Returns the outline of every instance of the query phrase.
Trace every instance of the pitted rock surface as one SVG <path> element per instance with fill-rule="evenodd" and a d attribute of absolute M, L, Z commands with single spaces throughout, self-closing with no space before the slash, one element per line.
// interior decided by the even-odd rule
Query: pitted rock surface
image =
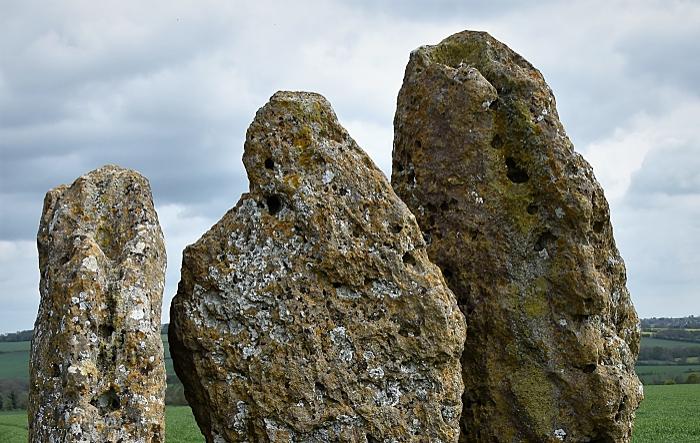
<path fill-rule="evenodd" d="M 177 373 L 185 384 L 185 392 L 207 441 L 252 442 L 457 442 L 462 385 L 459 361 L 465 336 L 464 319 L 438 268 L 428 260 L 425 244 L 414 217 L 394 193 L 385 177 L 340 125 L 328 102 L 320 94 L 278 91 L 258 113 L 248 130 L 243 158 L 250 182 L 250 192 L 196 243 L 187 247 L 183 255 L 182 275 L 177 294 L 171 306 L 170 347 Z"/>
<path fill-rule="evenodd" d="M 434 46 L 423 46 L 411 54 L 399 96 L 396 115 L 392 182 L 395 190 L 415 214 L 426 237 L 430 259 L 440 266 L 466 317 L 469 332 L 462 360 L 465 388 L 461 438 L 462 442 L 563 441 L 629 441 L 635 411 L 642 397 L 642 388 L 634 370 L 640 335 L 638 320 L 627 291 L 625 266 L 615 246 L 607 202 L 589 164 L 575 151 L 558 118 L 554 96 L 537 69 L 502 43 L 482 32 L 461 32 Z"/>
<path fill-rule="evenodd" d="M 30 363 L 29 430 L 31 442 L 164 442 L 164 411 L 165 373 L 160 327 L 160 317 L 166 258 L 163 237 L 153 205 L 149 182 L 136 172 L 114 166 L 105 166 L 80 177 L 70 186 L 63 185 L 49 191 L 46 196 L 38 234 L 38 244 L 41 279 L 40 285 L 41 301 L 34 329 Z"/>

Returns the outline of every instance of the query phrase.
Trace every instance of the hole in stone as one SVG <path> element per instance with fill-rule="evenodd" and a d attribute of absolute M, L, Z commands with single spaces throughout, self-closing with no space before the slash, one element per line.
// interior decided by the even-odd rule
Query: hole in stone
<path fill-rule="evenodd" d="M 60 377 L 60 368 L 58 364 L 55 363 L 51 365 L 51 377 L 56 378 Z"/>
<path fill-rule="evenodd" d="M 396 234 L 400 233 L 403 229 L 403 226 L 399 224 L 397 224 L 392 226 L 392 232 Z"/>
<path fill-rule="evenodd" d="M 443 211 L 447 211 L 449 208 L 449 203 L 447 201 L 443 201 L 440 205 L 440 209 Z"/>
<path fill-rule="evenodd" d="M 412 266 L 416 266 L 417 263 L 415 259 L 411 253 L 410 252 L 406 252 L 403 256 L 402 259 L 405 264 Z"/>
<path fill-rule="evenodd" d="M 276 214 L 281 210 L 282 204 L 281 199 L 276 195 L 271 195 L 266 198 L 266 203 L 269 211 L 271 215 L 275 215 Z"/>
<path fill-rule="evenodd" d="M 492 139 L 491 142 L 491 146 L 496 149 L 498 149 L 502 147 L 503 146 L 503 142 L 501 137 L 497 134 L 495 134 Z"/>
<path fill-rule="evenodd" d="M 627 398 L 627 396 L 623 396 L 623 397 L 618 407 L 617 413 L 616 413 L 615 417 L 615 421 L 619 421 L 621 419 L 622 411 L 624 410 Z"/>
<path fill-rule="evenodd" d="M 594 232 L 597 233 L 601 233 L 603 230 L 605 225 L 604 222 L 600 221 L 595 221 L 597 222 L 594 222 L 592 227 Z"/>
<path fill-rule="evenodd" d="M 152 425 L 151 427 L 151 431 L 153 436 L 153 440 L 151 441 L 162 441 L 161 437 L 161 433 L 160 428 L 156 425 Z"/>
<path fill-rule="evenodd" d="M 398 317 L 392 317 L 392 321 L 399 324 L 399 334 L 404 337 L 419 337 L 421 334 L 421 330 L 419 325 L 412 323 L 414 322 L 406 321 L 402 322 Z"/>
<path fill-rule="evenodd" d="M 140 368 L 140 372 L 144 375 L 148 375 L 153 369 L 153 365 L 149 362 Z"/>
<path fill-rule="evenodd" d="M 120 408 L 120 401 L 116 391 L 115 391 L 114 387 L 110 387 L 110 389 L 104 392 L 100 395 L 94 398 L 90 403 L 97 408 L 103 416 L 106 413 L 114 411 Z"/>
<path fill-rule="evenodd" d="M 536 251 L 541 251 L 548 247 L 552 243 L 556 240 L 556 236 L 549 231 L 545 231 L 540 235 L 535 244 L 534 249 Z"/>
<path fill-rule="evenodd" d="M 342 284 L 337 282 L 333 282 L 332 285 L 334 288 L 338 288 L 342 286 Z"/>
<path fill-rule="evenodd" d="M 419 140 L 415 140 L 415 147 L 420 148 L 422 147 L 421 141 Z"/>
<path fill-rule="evenodd" d="M 536 204 L 532 203 L 527 206 L 527 213 L 533 215 L 537 212 L 538 208 Z"/>
<path fill-rule="evenodd" d="M 111 337 L 115 330 L 114 326 L 110 323 L 106 323 L 99 326 L 99 333 L 102 338 L 107 339 L 111 338 Z"/>
<path fill-rule="evenodd" d="M 274 162 L 271 158 L 267 158 L 264 162 L 264 165 L 266 169 L 270 169 L 270 170 L 274 169 Z"/>
<path fill-rule="evenodd" d="M 511 157 L 507 157 L 505 161 L 506 166 L 507 170 L 507 178 L 514 183 L 523 183 L 528 181 L 529 177 L 526 171 L 516 163 L 516 161 Z"/>
<path fill-rule="evenodd" d="M 398 172 L 402 172 L 404 169 L 404 167 L 402 163 L 398 163 L 397 161 L 396 165 L 396 169 Z"/>
<path fill-rule="evenodd" d="M 489 109 L 493 110 L 497 110 L 499 107 L 499 102 L 497 97 L 496 99 L 491 102 L 489 106 Z"/>
<path fill-rule="evenodd" d="M 594 363 L 592 363 L 584 366 L 583 371 L 585 373 L 591 373 L 595 371 L 597 367 L 598 366 Z"/>

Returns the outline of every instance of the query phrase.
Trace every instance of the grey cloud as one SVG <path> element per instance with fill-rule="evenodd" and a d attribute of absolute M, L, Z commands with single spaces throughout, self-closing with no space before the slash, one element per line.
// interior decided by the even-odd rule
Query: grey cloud
<path fill-rule="evenodd" d="M 700 140 L 694 140 L 682 145 L 653 150 L 646 156 L 641 170 L 634 174 L 627 196 L 627 203 L 637 207 L 644 206 L 657 200 L 675 197 L 697 197 L 700 201 Z"/>
<path fill-rule="evenodd" d="M 685 145 L 677 147 L 653 150 L 646 158 L 641 168 L 633 176 L 631 185 L 620 206 L 613 212 L 618 242 L 628 267 L 628 283 L 639 312 L 644 316 L 678 316 L 698 313 L 697 290 L 700 286 L 700 254 L 700 176 L 698 172 L 700 153 L 700 145 Z"/>
<path fill-rule="evenodd" d="M 618 48 L 625 56 L 626 61 L 625 72 L 631 78 L 643 78 L 658 88 L 659 86 L 672 87 L 700 96 L 700 85 L 697 80 L 700 76 L 700 49 L 697 44 L 700 39 L 700 25 L 687 28 L 682 25 L 660 29 L 653 29 L 628 35 L 618 44 Z"/>
<path fill-rule="evenodd" d="M 622 2 L 517 2 L 513 0 L 465 2 L 459 0 L 364 2 L 237 2 L 194 5 L 175 2 L 49 3 L 28 0 L 5 5 L 0 18 L 0 240 L 34 242 L 44 192 L 105 163 L 116 163 L 139 170 L 150 179 L 157 207 L 167 209 L 162 221 L 170 242 L 169 280 L 177 279 L 179 248 L 195 239 L 237 201 L 248 185 L 240 159 L 246 130 L 257 109 L 278 89 L 312 90 L 325 94 L 352 135 L 387 171 L 391 148 L 391 128 L 396 98 L 410 50 L 466 28 L 487 30 L 506 42 L 540 68 L 556 93 L 561 117 L 579 150 L 592 141 L 605 139 L 641 111 L 652 118 L 669 114 L 676 97 L 697 97 L 698 59 L 691 44 L 700 38 L 693 22 L 700 7 L 691 3 L 639 2 L 633 11 Z M 668 151 L 668 159 L 655 159 L 636 176 L 626 201 L 613 208 L 622 248 L 630 266 L 630 284 L 641 294 L 665 277 L 644 261 L 646 257 L 663 255 L 669 264 L 682 259 L 677 244 L 687 242 L 679 232 L 696 232 L 688 220 L 698 215 L 676 196 L 659 207 L 645 208 L 635 199 L 648 200 L 648 196 L 692 191 L 698 184 L 691 175 L 676 184 L 661 172 L 680 167 L 675 162 L 697 165 L 691 153 Z M 27 291 L 22 297 L 38 297 L 31 286 L 37 267 L 27 258 L 0 282 L 0 300 L 9 298 L 8 291 Z M 654 243 L 661 235 L 638 218 L 654 219 L 678 232 Z M 24 323 L 36 313 L 27 309 Z M 653 313 L 653 299 L 649 297 L 648 312 Z M 689 275 L 670 273 L 681 281 Z M 651 245 L 643 249 L 640 237 Z M 168 280 L 169 291 L 177 282 Z"/>

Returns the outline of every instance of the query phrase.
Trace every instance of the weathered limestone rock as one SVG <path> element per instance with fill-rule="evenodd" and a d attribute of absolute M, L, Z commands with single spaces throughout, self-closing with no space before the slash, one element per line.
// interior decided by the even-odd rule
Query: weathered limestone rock
<path fill-rule="evenodd" d="M 171 306 L 170 349 L 188 399 L 207 441 L 252 442 L 453 442 L 458 440 L 462 385 L 459 362 L 465 334 L 463 318 L 437 267 L 428 260 L 425 245 L 413 215 L 394 193 L 385 177 L 340 125 L 328 102 L 321 95 L 299 92 L 277 92 L 257 114 L 247 133 L 244 160 L 250 182 L 250 192 L 197 242 L 185 249 L 178 293 Z"/>
<path fill-rule="evenodd" d="M 412 52 L 399 96 L 396 116 L 392 184 L 414 213 L 426 237 L 430 259 L 440 266 L 466 317 L 469 332 L 462 361 L 465 387 L 461 442 L 530 441 L 604 442 L 629 441 L 634 413 L 643 395 L 634 367 L 639 341 L 638 321 L 626 287 L 625 267 L 614 242 L 606 200 L 589 164 L 575 152 L 558 118 L 554 97 L 539 71 L 503 44 L 482 32 L 461 32 L 434 46 L 424 46 Z"/>
<path fill-rule="evenodd" d="M 164 438 L 164 408 L 165 374 L 160 327 L 160 317 L 166 258 L 163 237 L 153 205 L 148 181 L 136 172 L 114 166 L 105 166 L 80 177 L 70 186 L 60 186 L 47 192 L 38 235 L 38 244 L 41 278 L 40 288 L 41 300 L 32 343 L 30 367 L 29 425 L 31 442 L 162 442 Z"/>

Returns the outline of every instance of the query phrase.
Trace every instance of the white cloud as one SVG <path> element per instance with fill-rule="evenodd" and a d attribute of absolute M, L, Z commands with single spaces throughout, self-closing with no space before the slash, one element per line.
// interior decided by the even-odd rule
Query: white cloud
<path fill-rule="evenodd" d="M 177 286 L 180 276 L 180 268 L 182 257 L 182 253 L 186 246 L 193 243 L 201 237 L 216 221 L 199 215 L 190 213 L 184 205 L 170 204 L 157 207 L 158 218 L 165 237 L 166 249 L 168 260 L 168 268 L 166 272 L 166 285 L 163 296 L 163 310 L 162 321 L 167 322 L 169 318 L 169 310 L 170 302 L 177 291 Z"/>
<path fill-rule="evenodd" d="M 44 192 L 105 163 L 116 163 L 139 170 L 150 179 L 166 235 L 169 257 L 166 298 L 175 293 L 183 245 L 195 240 L 236 201 L 248 184 L 240 161 L 246 128 L 256 112 L 277 89 L 314 90 L 327 96 L 345 127 L 386 173 L 390 174 L 393 112 L 409 52 L 419 45 L 435 43 L 462 29 L 487 30 L 523 55 L 542 71 L 557 95 L 560 114 L 574 143 L 591 161 L 611 200 L 616 230 L 621 233 L 621 248 L 630 268 L 630 286 L 638 285 L 642 252 L 628 246 L 653 233 L 636 227 L 632 213 L 639 205 L 626 197 L 636 172 L 643 170 L 645 158 L 658 149 L 670 149 L 698 139 L 699 64 L 694 43 L 700 39 L 700 3 L 680 1 L 637 1 L 632 9 L 626 1 L 466 2 L 443 0 L 427 5 L 416 1 L 356 2 L 310 0 L 298 2 L 154 1 L 150 2 L 69 0 L 55 4 L 29 0 L 3 5 L 0 28 L 0 240 L 33 243 Z M 32 306 L 14 316 L 30 327 L 38 301 L 36 264 L 25 258 L 0 283 L 0 303 L 21 291 Z M 673 198 L 663 210 L 681 220 L 689 216 L 689 202 Z M 668 247 L 667 262 L 687 263 L 690 249 Z M 684 241 L 679 236 L 665 239 L 670 245 Z"/>
<path fill-rule="evenodd" d="M 38 293 L 39 283 L 38 260 L 36 243 L 31 241 L 0 241 L 0 280 L 2 311 L 0 319 L 0 332 L 9 332 L 31 328 L 38 309 L 39 298 Z"/>
<path fill-rule="evenodd" d="M 667 150 L 686 145 L 696 143 L 700 140 L 700 127 L 697 123 L 700 112 L 700 99 L 680 104 L 662 115 L 651 115 L 645 112 L 634 116 L 625 127 L 617 127 L 611 136 L 592 143 L 582 149 L 582 153 L 593 166 L 597 177 L 605 189 L 606 197 L 615 203 L 625 195 L 630 185 L 633 173 L 640 169 L 645 158 L 653 150 Z"/>

